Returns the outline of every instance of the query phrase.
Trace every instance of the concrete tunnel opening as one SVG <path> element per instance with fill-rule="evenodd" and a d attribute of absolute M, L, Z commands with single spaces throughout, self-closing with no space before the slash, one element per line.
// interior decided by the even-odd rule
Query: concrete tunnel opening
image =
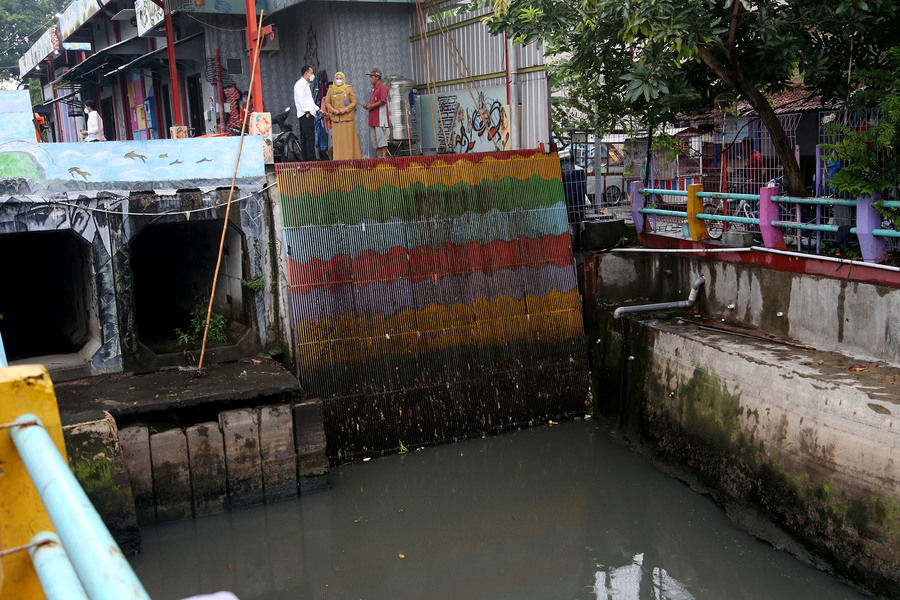
<path fill-rule="evenodd" d="M 0 256 L 6 257 L 2 269 L 4 282 L 0 286 L 0 328 L 8 361 L 43 362 L 50 368 L 64 356 L 77 354 L 96 333 L 92 328 L 91 313 L 95 311 L 93 288 L 91 249 L 87 243 L 70 230 L 15 233 L 0 236 Z M 33 360 L 37 357 L 55 356 L 55 360 Z M 75 357 L 76 362 L 83 362 L 91 357 Z"/>
<path fill-rule="evenodd" d="M 155 353 L 162 354 L 200 348 L 202 334 L 190 336 L 192 331 L 196 334 L 199 319 L 205 321 L 224 220 L 203 220 L 149 225 L 140 231 L 131 244 L 131 261 L 133 280 L 136 335 L 141 343 Z M 248 310 L 243 295 L 243 235 L 235 226 L 228 224 L 214 302 L 214 312 L 225 317 L 227 340 L 208 340 L 208 347 L 229 345 L 238 342 L 248 328 Z M 182 335 L 187 335 L 192 338 L 186 343 Z"/>

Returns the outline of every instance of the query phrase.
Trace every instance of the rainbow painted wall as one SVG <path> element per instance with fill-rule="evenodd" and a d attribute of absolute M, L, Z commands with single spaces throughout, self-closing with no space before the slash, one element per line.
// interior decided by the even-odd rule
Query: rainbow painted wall
<path fill-rule="evenodd" d="M 325 398 L 326 431 L 338 459 L 404 445 L 435 442 L 586 410 L 587 366 L 583 345 L 583 324 L 558 156 L 532 151 L 490 153 L 287 165 L 277 166 L 291 304 L 301 382 L 308 395 Z"/>

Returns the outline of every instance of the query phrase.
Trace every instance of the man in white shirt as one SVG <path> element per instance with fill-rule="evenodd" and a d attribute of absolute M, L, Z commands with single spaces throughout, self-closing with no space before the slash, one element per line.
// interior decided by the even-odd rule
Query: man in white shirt
<path fill-rule="evenodd" d="M 86 117 L 86 129 L 81 131 L 84 136 L 84 141 L 89 142 L 95 142 L 104 140 L 103 131 L 102 120 L 96 109 L 97 106 L 95 100 L 86 100 L 84 110 Z"/>
<path fill-rule="evenodd" d="M 320 107 L 313 101 L 310 85 L 315 79 L 313 67 L 305 64 L 302 68 L 301 78 L 295 83 L 293 93 L 299 124 L 299 138 L 303 161 L 316 161 L 315 146 L 315 119 Z"/>

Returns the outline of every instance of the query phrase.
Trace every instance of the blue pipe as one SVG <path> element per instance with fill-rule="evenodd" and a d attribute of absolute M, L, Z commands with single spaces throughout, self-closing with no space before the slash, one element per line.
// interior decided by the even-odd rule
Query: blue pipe
<path fill-rule="evenodd" d="M 641 194 L 652 194 L 674 196 L 679 196 L 686 197 L 688 194 L 688 192 L 683 190 L 673 190 L 650 188 L 643 188 L 638 190 Z"/>
<path fill-rule="evenodd" d="M 732 193 L 722 192 L 698 192 L 696 197 L 703 198 L 727 199 L 755 201 L 759 201 L 761 197 L 757 194 Z"/>
<path fill-rule="evenodd" d="M 29 548 L 29 554 L 47 600 L 88 600 L 86 593 L 57 535 L 46 531 L 37 534 L 32 538 L 30 543 L 44 542 L 42 545 Z"/>
<path fill-rule="evenodd" d="M 672 216 L 687 217 L 687 211 L 678 211 L 662 209 L 643 208 L 638 211 L 643 214 L 661 215 L 668 216 Z"/>
<path fill-rule="evenodd" d="M 832 198 L 801 198 L 785 196 L 776 196 L 772 198 L 776 202 L 783 203 L 800 204 L 829 206 L 856 206 L 858 201 L 854 200 Z"/>
<path fill-rule="evenodd" d="M 17 449 L 77 574 L 91 600 L 150 600 L 145 590 L 48 434 L 42 425 L 17 426 L 10 429 L 11 437 Z M 26 414 L 19 417 L 16 422 L 39 420 L 35 415 Z"/>

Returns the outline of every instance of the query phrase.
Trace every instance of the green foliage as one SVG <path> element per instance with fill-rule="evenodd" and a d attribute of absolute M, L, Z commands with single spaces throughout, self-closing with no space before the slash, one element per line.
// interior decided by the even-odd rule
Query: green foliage
<path fill-rule="evenodd" d="M 831 180 L 831 184 L 836 190 L 854 197 L 861 197 L 878 194 L 880 201 L 874 204 L 883 216 L 891 220 L 896 228 L 900 229 L 900 209 L 884 207 L 882 203 L 886 198 L 893 198 L 900 176 L 900 74 L 900 46 L 895 46 L 887 53 L 885 62 L 858 71 L 854 79 L 863 87 L 853 95 L 853 106 L 860 112 L 877 109 L 879 116 L 877 122 L 867 123 L 865 128 L 855 130 L 842 123 L 831 123 L 827 133 L 838 142 L 825 146 L 831 161 L 839 161 L 844 165 Z"/>
<path fill-rule="evenodd" d="M 246 288 L 254 292 L 262 290 L 264 286 L 264 277 L 260 276 L 256 278 L 251 280 L 247 280 L 241 279 L 241 285 Z"/>
<path fill-rule="evenodd" d="M 187 330 L 183 332 L 179 327 L 174 330 L 177 346 L 185 351 L 199 347 L 202 343 L 203 336 L 206 325 L 206 317 L 208 304 L 208 300 L 197 302 L 191 312 L 191 320 Z M 228 320 L 224 315 L 213 311 L 210 316 L 210 323 L 207 338 L 207 344 L 224 344 L 228 342 L 227 330 Z"/>
<path fill-rule="evenodd" d="M 12 67 L 0 70 L 0 75 L 18 77 L 19 73 L 17 66 L 18 60 L 31 46 L 54 22 L 53 15 L 64 8 L 71 0 L 0 0 L 0 67 Z"/>
<path fill-rule="evenodd" d="M 567 97 L 557 104 L 556 119 L 562 119 L 566 126 L 608 131 L 618 127 L 624 118 L 633 115 L 651 134 L 660 124 L 701 107 L 712 107 L 714 97 L 727 89 L 748 100 L 767 122 L 791 188 L 803 188 L 793 151 L 765 95 L 786 89 L 799 73 L 809 88 L 830 98 L 847 95 L 847 67 L 876 61 L 898 36 L 898 0 L 736 0 L 721 2 L 683 0 L 497 0 L 488 21 L 493 33 L 506 32 L 521 43 L 543 39 L 547 53 L 557 57 L 550 71 L 554 88 L 564 90 Z"/>

